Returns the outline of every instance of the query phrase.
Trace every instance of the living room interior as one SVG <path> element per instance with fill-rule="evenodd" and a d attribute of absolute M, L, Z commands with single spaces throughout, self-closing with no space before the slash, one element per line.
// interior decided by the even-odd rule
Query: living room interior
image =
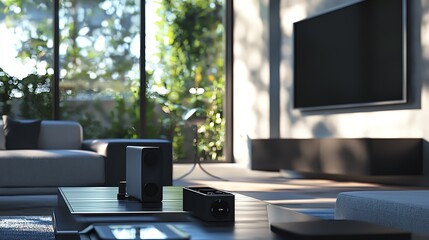
<path fill-rule="evenodd" d="M 346 218 L 371 222 L 412 232 L 412 239 L 425 239 L 427 235 L 425 216 L 429 206 L 424 204 L 429 184 L 428 126 L 429 112 L 426 108 L 429 100 L 429 40 L 429 0 L 394 0 L 406 6 L 406 21 L 403 42 L 405 59 L 405 97 L 401 103 L 390 104 L 302 109 L 294 107 L 294 66 L 295 62 L 294 23 L 357 3 L 383 0 L 286 0 L 249 1 L 245 0 L 225 0 L 223 4 L 229 5 L 233 24 L 230 32 L 226 66 L 225 100 L 226 135 L 223 150 L 227 161 L 211 161 L 195 164 L 192 148 L 193 136 L 191 131 L 188 146 L 191 150 L 186 163 L 172 163 L 171 168 L 171 182 L 173 186 L 207 186 L 248 196 L 262 201 L 270 206 L 279 206 L 299 213 L 327 220 Z M 0 200 L 1 229 L 10 229 L 8 239 L 18 239 L 24 235 L 28 239 L 42 239 L 31 235 L 31 224 L 37 224 L 44 239 L 54 239 L 51 215 L 57 204 L 56 188 L 38 189 L 37 195 L 28 188 L 23 192 L 16 191 L 12 188 L 14 180 L 10 180 L 7 187 L 2 185 Z M 394 207 L 403 204 L 411 211 L 399 210 L 396 216 L 405 216 L 404 221 L 378 220 L 366 211 L 381 211 L 380 215 L 392 213 L 384 203 L 386 197 L 400 201 L 393 203 Z M 104 157 L 108 154 L 105 146 L 120 144 L 113 142 L 86 142 L 83 138 L 85 148 Z M 376 173 L 372 169 L 374 161 L 389 169 L 393 167 L 387 165 L 391 159 L 395 159 L 394 174 Z M 88 181 L 75 184 L 86 186 L 104 186 L 97 178 L 107 174 L 107 170 L 99 176 L 88 173 Z M 323 168 L 324 158 L 317 156 L 322 149 L 327 149 L 335 152 L 324 151 L 326 159 L 341 159 L 331 168 Z M 323 139 L 338 140 L 331 148 L 307 142 Z M 351 206 L 366 206 L 369 210 L 358 213 L 349 211 Z M 293 156 L 299 160 L 312 159 L 309 165 L 294 164 Z M 382 153 L 377 152 L 378 140 L 385 140 Z M 291 221 L 287 212 L 276 221 Z M 349 157 L 357 161 L 348 165 L 343 156 Z M 131 145 L 127 138 L 120 145 Z M 112 186 L 118 176 L 114 175 L 114 179 L 107 185 Z M 386 191 L 398 194 L 394 196 L 386 195 Z M 300 154 L 296 154 L 296 149 L 294 143 L 298 146 Z M 416 206 L 420 214 L 412 212 Z M 387 89 L 392 86 L 387 83 L 383 87 Z M 357 141 L 344 143 L 343 139 Z M 146 144 L 144 142 L 133 142 L 137 145 Z M 84 126 L 82 131 L 92 131 Z M 362 202 L 352 200 L 362 197 Z M 349 151 L 337 153 L 337 149 Z M 416 226 L 409 226 L 407 220 Z M 353 195 L 361 191 L 363 195 Z"/>

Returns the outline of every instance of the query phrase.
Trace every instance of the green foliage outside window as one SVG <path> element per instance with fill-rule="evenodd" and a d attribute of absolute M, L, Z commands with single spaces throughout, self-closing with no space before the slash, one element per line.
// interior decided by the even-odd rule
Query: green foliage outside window
<path fill-rule="evenodd" d="M 39 76 L 35 74 L 31 74 L 20 80 L 14 77 L 10 76 L 0 68 L 0 106 L 1 114 L 28 119 L 50 119 L 51 115 L 51 110 L 52 96 L 50 89 L 51 76 L 47 75 Z M 12 110 L 12 102 L 14 98 L 13 95 L 17 95 L 21 96 L 19 99 L 19 116 L 16 116 Z"/>
<path fill-rule="evenodd" d="M 153 69 L 155 77 L 158 69 L 163 69 L 156 79 L 152 77 L 149 88 L 165 90 L 160 92 L 154 91 L 155 99 L 162 104 L 162 110 L 166 113 L 177 117 L 170 117 L 168 122 L 164 122 L 165 125 L 172 124 L 176 144 L 184 140 L 183 126 L 187 124 L 180 118 L 191 109 L 201 109 L 196 113 L 205 118 L 204 124 L 198 126 L 199 142 L 199 155 L 205 160 L 218 160 L 223 158 L 223 152 L 225 125 L 223 111 L 223 100 L 225 84 L 224 71 L 224 48 L 225 44 L 223 18 L 223 1 L 215 0 L 203 0 L 183 1 L 163 0 L 157 12 L 161 19 L 158 23 L 157 41 L 159 53 L 157 57 L 159 61 Z M 147 59 L 148 64 L 149 68 L 151 59 Z"/>

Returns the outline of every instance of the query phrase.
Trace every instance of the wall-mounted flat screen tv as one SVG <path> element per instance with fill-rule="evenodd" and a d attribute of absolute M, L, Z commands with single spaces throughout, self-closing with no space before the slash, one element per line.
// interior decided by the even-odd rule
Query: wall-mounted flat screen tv
<path fill-rule="evenodd" d="M 376 105 L 405 103 L 407 99 L 406 90 L 406 0 L 366 0 L 332 10 L 294 23 L 294 80 L 293 84 L 294 94 L 294 108 L 305 110 L 352 107 Z"/>

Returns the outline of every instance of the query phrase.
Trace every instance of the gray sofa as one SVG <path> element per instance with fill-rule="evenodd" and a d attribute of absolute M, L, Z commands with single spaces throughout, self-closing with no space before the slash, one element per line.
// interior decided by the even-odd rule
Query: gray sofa
<path fill-rule="evenodd" d="M 125 150 L 127 145 L 148 146 L 158 146 L 162 148 L 163 155 L 164 185 L 172 185 L 172 152 L 171 141 L 159 139 L 135 139 L 131 140 L 123 139 L 83 140 L 83 128 L 78 122 L 64 121 L 42 120 L 40 128 L 40 132 L 37 149 L 6 150 L 4 144 L 4 134 L 1 120 L 0 123 L 0 195 L 43 194 L 55 194 L 58 186 L 117 186 L 120 180 L 125 180 Z"/>
<path fill-rule="evenodd" d="M 104 158 L 100 154 L 90 151 L 82 150 L 82 128 L 79 123 L 70 121 L 42 121 L 40 126 L 39 145 L 39 149 L 0 150 L 0 195 L 22 194 L 29 193 L 45 193 L 54 191 L 57 186 L 99 186 L 104 184 L 105 180 Z M 0 124 L 0 131 L 4 127 Z M 4 137 L 3 130 L 0 136 Z"/>

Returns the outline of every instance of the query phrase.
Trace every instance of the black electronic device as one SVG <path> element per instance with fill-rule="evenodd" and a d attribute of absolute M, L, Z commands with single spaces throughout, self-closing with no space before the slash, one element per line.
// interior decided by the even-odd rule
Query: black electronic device
<path fill-rule="evenodd" d="M 145 224 L 122 224 L 100 225 L 94 225 L 93 227 L 98 237 L 103 240 L 124 239 L 143 239 L 147 240 L 162 239 L 170 239 L 181 240 L 190 239 L 190 236 L 173 225 L 172 224 L 156 223 L 149 223 Z"/>
<path fill-rule="evenodd" d="M 126 181 L 120 181 L 118 187 L 117 199 L 119 200 L 123 200 L 126 199 L 127 195 L 126 197 Z"/>
<path fill-rule="evenodd" d="M 305 110 L 316 110 L 330 108 L 339 108 L 380 105 L 406 103 L 407 99 L 407 55 L 407 38 L 406 34 L 407 18 L 407 0 L 366 0 L 333 9 L 294 23 L 294 79 L 293 86 L 294 108 Z"/>
<path fill-rule="evenodd" d="M 189 211 L 193 215 L 205 221 L 221 222 L 230 222 L 235 220 L 235 198 L 233 194 L 216 189 L 208 187 L 183 187 L 183 211 Z"/>
<path fill-rule="evenodd" d="M 157 147 L 128 146 L 126 150 L 126 196 L 135 198 L 145 203 L 162 203 L 162 198 L 163 185 L 162 182 L 163 178 L 162 155 L 161 149 Z"/>

